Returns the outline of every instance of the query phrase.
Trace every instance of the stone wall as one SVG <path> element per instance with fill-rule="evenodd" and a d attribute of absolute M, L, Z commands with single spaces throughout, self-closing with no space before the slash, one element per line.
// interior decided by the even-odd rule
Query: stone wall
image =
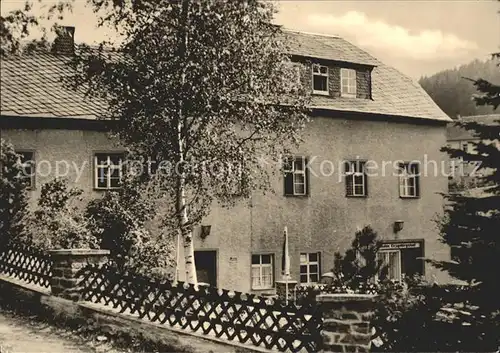
<path fill-rule="evenodd" d="M 370 295 L 350 294 L 324 294 L 317 296 L 317 301 L 321 302 L 323 306 L 323 329 L 321 333 L 323 340 L 323 353 L 338 352 L 369 352 L 371 345 L 371 331 L 370 320 L 373 314 L 373 301 L 375 297 Z"/>

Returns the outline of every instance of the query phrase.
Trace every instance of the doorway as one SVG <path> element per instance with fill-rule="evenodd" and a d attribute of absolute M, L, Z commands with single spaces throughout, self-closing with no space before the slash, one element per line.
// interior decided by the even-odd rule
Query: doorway
<path fill-rule="evenodd" d="M 194 252 L 196 270 L 197 274 L 197 278 L 199 283 L 206 283 L 213 287 L 217 287 L 217 252 L 214 250 L 200 250 Z"/>

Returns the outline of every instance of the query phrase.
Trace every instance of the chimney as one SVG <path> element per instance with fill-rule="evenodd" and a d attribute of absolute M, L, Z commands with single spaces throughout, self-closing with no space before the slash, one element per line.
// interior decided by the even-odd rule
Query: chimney
<path fill-rule="evenodd" d="M 56 33 L 57 37 L 54 41 L 52 48 L 52 52 L 56 54 L 63 55 L 74 55 L 74 40 L 75 26 L 62 26 L 56 29 Z"/>

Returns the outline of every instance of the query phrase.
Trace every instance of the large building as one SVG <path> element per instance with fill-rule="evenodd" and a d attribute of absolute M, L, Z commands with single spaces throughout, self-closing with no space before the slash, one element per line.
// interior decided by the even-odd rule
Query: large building
<path fill-rule="evenodd" d="M 345 250 L 350 244 L 356 231 L 369 224 L 386 242 L 380 253 L 390 266 L 390 276 L 397 279 L 405 275 L 421 273 L 430 279 L 443 280 L 446 276 L 424 262 L 422 258 L 449 259 L 449 249 L 439 242 L 435 220 L 442 211 L 443 201 L 440 193 L 447 191 L 446 155 L 439 150 L 446 144 L 446 124 L 451 121 L 417 83 L 340 37 L 286 31 L 291 47 L 291 57 L 297 64 L 298 79 L 312 91 L 312 118 L 305 131 L 305 141 L 295 153 L 293 162 L 285 175 L 272 181 L 276 193 L 272 195 L 256 193 L 229 210 L 215 207 L 195 232 L 196 262 L 199 280 L 225 288 L 262 293 L 273 292 L 276 281 L 281 279 L 282 236 L 284 227 L 288 227 L 292 278 L 305 285 L 317 282 L 321 273 L 329 271 L 333 266 L 334 252 Z M 68 52 L 62 48 L 54 53 L 13 57 L 1 61 L 1 133 L 26 159 L 35 161 L 36 175 L 31 181 L 33 200 L 38 197 L 41 185 L 52 178 L 56 169 L 68 167 L 62 161 L 74 163 L 67 176 L 90 197 L 98 197 L 106 190 L 119 186 L 120 170 L 108 170 L 104 179 L 99 177 L 109 164 L 121 158 L 124 148 L 108 138 L 102 121 L 96 119 L 102 112 L 102 102 L 86 100 L 81 92 L 67 91 L 59 80 L 68 70 L 64 63 Z"/>

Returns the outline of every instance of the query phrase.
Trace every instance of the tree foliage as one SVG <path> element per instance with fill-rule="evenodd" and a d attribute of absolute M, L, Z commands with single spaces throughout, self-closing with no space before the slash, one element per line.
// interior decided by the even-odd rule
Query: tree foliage
<path fill-rule="evenodd" d="M 334 253 L 334 267 L 333 272 L 338 282 L 350 288 L 356 288 L 363 284 L 373 282 L 376 276 L 382 275 L 386 268 L 381 260 L 377 259 L 377 253 L 382 244 L 377 234 L 370 226 L 366 226 L 362 229 L 357 231 L 350 247 L 343 255 L 338 252 Z"/>
<path fill-rule="evenodd" d="M 131 150 L 135 155 L 170 164 L 162 174 L 162 189 L 167 198 L 165 222 L 174 224 L 183 235 L 186 259 L 187 281 L 196 283 L 192 239 L 192 229 L 209 211 L 214 202 L 218 201 L 223 205 L 233 205 L 236 196 L 247 197 L 252 190 L 269 188 L 267 170 L 258 164 L 258 155 L 277 155 L 300 142 L 299 133 L 308 119 L 307 108 L 308 98 L 304 88 L 297 83 L 296 71 L 290 69 L 286 46 L 279 28 L 271 24 L 274 12 L 273 3 L 255 0 L 237 1 L 159 1 L 94 1 L 93 5 L 104 23 L 112 25 L 124 38 L 115 53 L 110 53 L 103 42 L 99 49 L 81 46 L 72 64 L 78 73 L 72 79 L 71 85 L 88 87 L 88 94 L 104 98 L 109 104 L 108 117 L 116 120 L 115 133 Z"/>
<path fill-rule="evenodd" d="M 72 10 L 73 6 L 74 0 L 59 0 L 55 1 L 45 0 L 39 0 L 35 1 L 27 0 L 18 7 L 4 15 L 0 15 L 0 57 L 17 54 L 25 50 L 28 52 L 38 49 L 48 49 L 48 36 L 51 31 L 58 31 L 60 28 L 58 21 L 62 20 L 65 13 Z M 44 23 L 48 21 L 52 24 L 49 27 Z M 30 36 L 33 39 L 29 40 Z"/>
<path fill-rule="evenodd" d="M 465 116 L 488 114 L 493 112 L 493 107 L 485 105 L 478 106 L 472 98 L 477 93 L 474 80 L 481 78 L 478 82 L 484 81 L 499 84 L 500 82 L 500 73 L 497 67 L 498 60 L 494 58 L 486 61 L 476 60 L 456 68 L 442 71 L 428 77 L 422 77 L 419 81 L 420 84 L 429 95 L 442 110 L 453 119 L 456 119 L 458 115 Z"/>
<path fill-rule="evenodd" d="M 452 261 L 435 262 L 437 266 L 447 271 L 454 277 L 467 282 L 471 287 L 468 293 L 468 301 L 479 308 L 473 312 L 472 324 L 477 332 L 477 350 L 494 350 L 500 347 L 500 281 L 500 272 L 493 270 L 500 266 L 500 177 L 500 121 L 488 126 L 475 122 L 462 122 L 458 125 L 470 131 L 481 141 L 475 144 L 476 154 L 450 148 L 442 148 L 453 158 L 461 157 L 466 161 L 479 161 L 483 176 L 477 176 L 478 189 L 474 190 L 467 190 L 446 195 L 447 205 L 444 218 L 441 223 L 441 240 L 452 248 Z M 477 104 L 482 105 L 488 104 L 496 109 L 500 102 L 500 86 L 478 78 L 474 83 L 478 91 L 474 98 Z"/>
<path fill-rule="evenodd" d="M 20 157 L 14 150 L 13 146 L 4 139 L 0 139 L 0 238 L 0 244 L 4 244 L 17 239 L 23 235 L 25 229 L 24 224 L 29 214 L 25 179 L 22 178 L 24 171 L 20 163 Z"/>
<path fill-rule="evenodd" d="M 173 260 L 174 255 L 172 229 L 162 231 L 154 228 L 154 224 L 158 206 L 155 198 L 147 187 L 135 180 L 127 178 L 119 190 L 106 192 L 102 197 L 90 201 L 86 207 L 84 214 L 86 218 L 93 220 L 91 230 L 95 237 L 99 239 L 101 248 L 110 250 L 111 258 L 120 271 L 131 270 L 135 272 L 165 278 L 172 274 Z"/>
<path fill-rule="evenodd" d="M 98 239 L 90 232 L 92 219 L 83 216 L 82 201 L 80 197 L 82 190 L 68 186 L 67 179 L 56 178 L 42 185 L 40 195 L 37 206 L 28 224 L 29 231 L 32 245 L 42 249 L 90 248 L 99 248 Z"/>

